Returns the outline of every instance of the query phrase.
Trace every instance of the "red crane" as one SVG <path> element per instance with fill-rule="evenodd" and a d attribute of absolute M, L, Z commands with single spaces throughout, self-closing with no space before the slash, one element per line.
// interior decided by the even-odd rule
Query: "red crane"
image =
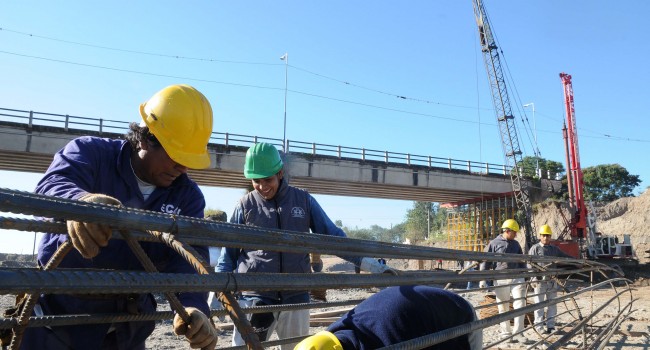
<path fill-rule="evenodd" d="M 580 163 L 572 81 L 571 75 L 564 73 L 560 73 L 564 91 L 566 114 L 566 122 L 563 128 L 563 135 L 565 143 L 567 170 L 567 180 L 569 200 L 569 205 L 572 215 L 567 228 L 560 236 L 558 241 L 551 242 L 565 252 L 577 258 L 604 259 L 615 258 L 617 266 L 624 262 L 633 264 L 638 263 L 634 257 L 630 236 L 626 234 L 621 244 L 615 236 L 602 235 L 596 231 L 596 219 L 592 208 L 590 208 L 591 216 L 588 211 L 584 196 L 584 185 L 583 174 Z M 571 241 L 560 241 L 568 230 L 571 237 Z"/>
<path fill-rule="evenodd" d="M 566 113 L 566 123 L 563 129 L 563 136 L 565 141 L 567 170 L 567 178 L 569 201 L 569 206 L 573 213 L 569 226 L 571 237 L 582 239 L 585 237 L 585 230 L 587 226 L 587 211 L 584 199 L 584 186 L 583 175 L 580 162 L 577 131 L 575 117 L 574 99 L 571 75 L 564 73 L 560 73 L 560 77 L 562 81 L 564 93 Z"/>

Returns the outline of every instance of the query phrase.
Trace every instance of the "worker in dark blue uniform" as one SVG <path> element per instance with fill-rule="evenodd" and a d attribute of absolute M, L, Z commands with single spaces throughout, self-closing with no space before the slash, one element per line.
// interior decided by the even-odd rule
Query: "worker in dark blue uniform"
<path fill-rule="evenodd" d="M 212 130 L 212 110 L 209 102 L 197 89 L 187 85 L 172 85 L 158 92 L 140 107 L 141 123 L 132 123 L 125 140 L 85 137 L 74 139 L 56 154 L 47 172 L 37 185 L 36 193 L 94 203 L 99 203 L 202 218 L 205 206 L 204 197 L 197 184 L 186 175 L 189 168 L 208 168 L 210 161 L 207 146 Z M 75 249 L 66 255 L 58 267 L 82 269 L 145 270 L 124 240 L 110 240 L 112 229 L 105 225 L 67 220 L 68 234 L 45 233 L 39 245 L 38 262 L 40 266 L 45 266 L 59 246 L 70 239 Z M 22 344 L 22 349 L 145 349 L 145 339 L 154 331 L 155 321 L 143 321 L 52 327 L 27 328 Z M 35 315 L 87 314 L 94 313 L 149 313 L 156 310 L 156 302 L 151 294 L 109 295 L 104 296 L 51 294 L 41 296 L 35 308 Z M 178 297 L 190 317 L 189 326 L 177 316 L 174 321 L 174 332 L 184 334 L 193 348 L 214 349 L 217 341 L 217 332 L 208 317 L 207 293 L 179 293 Z M 163 243 L 139 242 L 142 247 L 161 273 L 197 273 L 185 259 Z M 196 247 L 197 251 L 207 260 L 207 247 Z"/>
<path fill-rule="evenodd" d="M 385 289 L 368 298 L 328 327 L 327 331 L 321 332 L 305 339 L 296 346 L 293 350 L 371 350 L 399 343 L 424 336 L 477 320 L 475 310 L 469 302 L 453 292 L 427 286 L 398 286 Z M 478 330 L 426 348 L 427 349 L 482 349 L 482 331 Z"/>

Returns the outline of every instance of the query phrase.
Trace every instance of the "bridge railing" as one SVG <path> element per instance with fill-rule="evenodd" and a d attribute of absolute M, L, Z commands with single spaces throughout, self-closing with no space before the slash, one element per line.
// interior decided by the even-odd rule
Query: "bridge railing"
<path fill-rule="evenodd" d="M 286 151 L 313 155 L 330 156 L 340 158 L 348 158 L 372 161 L 439 168 L 464 171 L 471 173 L 508 175 L 508 168 L 504 165 L 490 163 L 439 157 L 344 146 L 313 143 L 291 140 L 287 140 Z M 25 124 L 30 128 L 34 125 L 58 127 L 67 131 L 71 129 L 77 129 L 111 133 L 124 133 L 129 127 L 129 122 L 98 118 L 93 118 L 4 108 L 0 108 L 0 121 L 5 121 Z M 227 146 L 248 146 L 260 142 L 267 142 L 273 144 L 280 149 L 284 148 L 282 139 L 218 132 L 213 132 L 209 143 Z"/>
<path fill-rule="evenodd" d="M 313 155 L 322 155 L 333 156 L 339 158 L 351 158 L 364 160 L 379 161 L 387 163 L 397 163 L 409 165 L 415 165 L 453 170 L 463 170 L 471 173 L 500 174 L 506 175 L 507 173 L 505 165 L 494 164 L 485 162 L 478 162 L 466 160 L 419 155 L 370 149 L 313 143 L 309 143 L 300 141 L 288 140 L 287 150 L 292 151 L 296 150 L 300 153 L 307 153 Z"/>

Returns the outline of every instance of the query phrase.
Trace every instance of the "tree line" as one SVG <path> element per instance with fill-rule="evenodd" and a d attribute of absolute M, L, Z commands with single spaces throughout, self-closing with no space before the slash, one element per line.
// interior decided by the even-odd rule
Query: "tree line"
<path fill-rule="evenodd" d="M 417 241 L 441 239 L 446 225 L 447 214 L 445 209 L 440 207 L 440 203 L 422 202 L 415 201 L 411 209 L 406 212 L 405 221 L 388 229 L 374 224 L 368 228 L 353 228 L 347 227 L 339 220 L 335 221 L 336 225 L 342 228 L 349 237 L 363 239 L 396 243 L 403 242 L 407 239 L 411 241 Z M 618 164 L 605 164 L 583 168 L 583 175 L 585 199 L 600 202 L 609 202 L 624 197 L 634 197 L 634 190 L 641 182 L 640 177 L 629 173 L 626 168 Z M 532 180 L 534 186 L 539 186 L 542 179 L 560 180 L 562 184 L 561 189 L 552 195 L 555 200 L 568 200 L 568 194 L 567 177 L 562 163 L 538 157 L 523 157 L 520 165 L 523 176 Z"/>
<path fill-rule="evenodd" d="M 354 228 L 345 226 L 341 220 L 336 220 L 335 224 L 343 229 L 349 237 L 353 238 L 394 243 L 401 243 L 407 240 L 412 242 L 433 241 L 445 239 L 442 235 L 445 229 L 447 214 L 446 210 L 440 207 L 440 203 L 414 201 L 411 209 L 407 211 L 403 222 L 389 228 L 373 225 L 368 228 Z M 641 182 L 640 177 L 629 173 L 626 168 L 618 164 L 606 164 L 583 168 L 583 176 L 586 199 L 598 202 L 609 202 L 624 197 L 634 196 L 633 191 Z M 568 194 L 567 177 L 562 163 L 538 157 L 523 157 L 520 164 L 522 173 L 524 177 L 532 180 L 533 186 L 539 186 L 542 179 L 560 179 L 562 183 L 561 189 L 552 196 L 557 200 L 568 200 Z M 227 214 L 220 210 L 206 209 L 205 214 L 208 218 L 218 221 L 227 221 Z"/>

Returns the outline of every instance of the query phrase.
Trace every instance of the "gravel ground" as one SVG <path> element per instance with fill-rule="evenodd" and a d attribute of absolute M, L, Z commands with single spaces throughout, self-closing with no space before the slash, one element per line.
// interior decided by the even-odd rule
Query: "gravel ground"
<path fill-rule="evenodd" d="M 638 280 L 631 296 L 624 294 L 623 302 L 634 298 L 633 309 L 630 318 L 619 327 L 619 332 L 612 337 L 606 349 L 648 349 L 650 342 L 650 300 L 650 287 L 647 280 Z M 147 342 L 147 349 L 189 349 L 188 345 L 182 337 L 175 336 L 172 331 L 171 320 L 160 322 Z M 586 294 L 577 300 L 584 315 L 595 309 L 611 297 L 613 291 L 608 289 Z M 328 300 L 333 301 L 366 298 L 374 293 L 378 289 L 342 289 L 342 290 L 328 290 Z M 333 273 L 352 272 L 352 266 L 336 258 L 325 258 L 325 271 Z M 613 319 L 613 315 L 619 310 L 615 303 L 607 307 L 606 311 L 599 319 L 595 326 L 600 326 Z M 498 325 L 484 329 L 484 346 L 498 340 Z M 467 293 L 462 295 L 469 300 L 475 306 L 480 304 L 484 299 L 484 293 Z M 218 348 L 230 347 L 231 331 L 225 330 L 219 340 Z M 14 304 L 12 295 L 0 295 L 0 311 Z M 491 349 L 521 349 L 526 348 L 520 344 L 499 344 Z M 558 321 L 558 328 L 567 323 L 575 321 L 568 316 L 559 316 Z M 159 310 L 169 310 L 169 305 L 162 302 L 159 306 Z M 311 334 L 326 328 L 324 327 L 311 327 Z M 569 343 L 562 348 L 576 348 L 578 344 Z M 531 331 L 527 333 L 531 339 L 538 339 Z M 561 336 L 554 336 L 548 339 L 552 342 Z M 564 311 L 564 306 L 559 306 L 559 312 Z M 322 311 L 315 308 L 314 312 Z"/>

